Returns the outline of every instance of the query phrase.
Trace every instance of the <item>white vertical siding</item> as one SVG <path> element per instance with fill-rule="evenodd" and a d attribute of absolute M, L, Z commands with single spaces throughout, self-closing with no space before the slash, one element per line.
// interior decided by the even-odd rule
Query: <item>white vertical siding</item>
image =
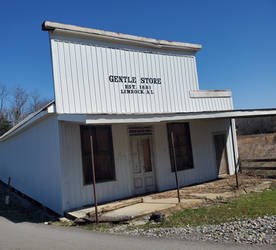
<path fill-rule="evenodd" d="M 193 55 L 177 54 L 158 52 L 128 49 L 104 47 L 103 45 L 96 44 L 91 41 L 83 41 L 58 37 L 51 37 L 51 44 L 54 78 L 56 105 L 58 113 L 88 113 L 92 114 L 101 113 L 125 114 L 136 113 L 157 113 L 180 112 L 189 112 L 219 110 L 227 110 L 232 109 L 232 99 L 228 97 L 212 98 L 190 98 L 189 93 L 190 90 L 198 90 L 198 83 L 195 58 Z M 121 94 L 120 90 L 124 90 L 124 83 L 120 83 L 110 82 L 108 77 L 111 75 L 137 77 L 137 84 L 133 84 L 138 88 L 143 85 L 150 86 L 155 94 Z M 161 78 L 161 84 L 140 84 L 140 77 Z"/>
<path fill-rule="evenodd" d="M 55 116 L 51 116 L 31 126 L 22 133 L 8 139 L 6 141 L 0 142 L 0 179 L 7 184 L 8 177 L 11 177 L 11 185 L 18 190 L 60 214 L 63 213 L 61 193 L 61 183 L 59 149 L 59 145 L 58 122 Z"/>
<path fill-rule="evenodd" d="M 217 132 L 226 132 L 227 140 L 227 149 L 229 168 L 230 175 L 234 173 L 234 168 L 231 133 L 229 135 L 229 121 L 226 119 L 221 119 L 217 120 L 203 120 L 191 121 L 190 124 L 191 140 L 193 152 L 194 168 L 192 169 L 181 171 L 178 172 L 180 186 L 184 186 L 207 181 L 212 180 L 217 178 L 215 151 L 213 139 L 213 134 Z M 171 165 L 169 156 L 169 152 L 167 132 L 166 124 L 157 124 L 154 126 L 155 134 L 154 140 L 155 144 L 155 152 L 156 174 L 157 186 L 160 191 L 175 188 L 175 176 L 173 172 L 171 172 Z"/>
<path fill-rule="evenodd" d="M 230 174 L 234 174 L 235 172 L 235 163 L 238 169 L 239 167 L 239 159 L 238 148 L 237 137 L 236 130 L 235 119 L 231 119 L 232 123 L 233 133 L 233 138 L 234 140 L 232 140 L 231 131 L 229 131 L 229 152 L 227 152 L 233 155 L 233 150 L 232 141 L 233 141 L 234 149 L 236 158 L 236 162 L 234 162 L 234 156 L 233 156 L 231 164 Z M 230 125 L 230 120 L 229 123 Z"/>
<path fill-rule="evenodd" d="M 230 174 L 234 174 L 233 158 L 231 140 L 231 134 L 228 135 L 229 129 L 229 122 L 226 118 L 216 120 L 199 120 L 190 122 L 191 138 L 193 150 L 194 164 L 194 168 L 189 170 L 179 171 L 179 182 L 181 186 L 212 180 L 217 178 L 215 155 L 215 151 L 213 141 L 213 133 L 218 132 L 226 132 L 227 138 L 227 151 L 230 170 Z M 67 210 L 89 204 L 93 204 L 93 189 L 92 185 L 83 186 L 80 136 L 79 125 L 74 123 L 60 122 L 60 126 L 62 178 L 62 184 L 63 204 L 64 210 Z M 116 173 L 116 181 L 101 183 L 97 183 L 97 195 L 99 202 L 104 202 L 132 196 L 132 170 L 129 147 L 129 138 L 127 130 L 127 125 L 112 125 L 114 153 Z M 171 169 L 167 133 L 167 128 L 165 123 L 153 124 L 154 164 L 156 178 L 157 190 L 163 190 L 175 188 L 175 177 Z"/>
<path fill-rule="evenodd" d="M 93 204 L 93 185 L 83 185 L 82 161 L 81 156 L 80 128 L 78 124 L 60 122 L 59 129 L 60 127 L 60 139 L 61 157 L 62 179 L 63 206 L 66 211 L 67 210 L 83 206 L 89 204 Z M 127 197 L 132 195 L 131 174 L 129 164 L 129 150 L 127 132 L 126 126 L 120 125 L 112 125 L 115 167 L 116 171 L 116 180 L 102 183 L 96 184 L 98 202 L 104 202 Z"/>

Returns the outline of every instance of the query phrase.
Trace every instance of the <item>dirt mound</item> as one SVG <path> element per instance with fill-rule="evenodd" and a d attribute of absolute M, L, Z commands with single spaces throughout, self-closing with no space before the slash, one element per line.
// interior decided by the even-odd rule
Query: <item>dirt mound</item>
<path fill-rule="evenodd" d="M 276 158 L 276 133 L 272 133 L 270 134 L 249 135 L 243 136 L 239 136 L 238 139 L 239 155 L 241 159 L 248 159 L 269 158 Z"/>

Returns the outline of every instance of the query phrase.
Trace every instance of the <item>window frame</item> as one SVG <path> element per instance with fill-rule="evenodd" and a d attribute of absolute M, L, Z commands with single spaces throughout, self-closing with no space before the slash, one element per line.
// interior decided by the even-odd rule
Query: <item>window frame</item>
<path fill-rule="evenodd" d="M 84 154 L 82 136 L 83 136 L 82 131 L 84 128 L 88 128 L 95 129 L 95 130 L 100 127 L 101 128 L 108 128 L 108 134 L 109 152 L 111 155 L 111 167 L 113 170 L 113 175 L 111 179 L 105 179 L 97 180 L 95 175 L 96 184 L 101 183 L 116 181 L 116 174 L 115 159 L 114 154 L 113 139 L 112 126 L 110 125 L 80 125 L 80 134 L 81 150 L 82 166 L 83 186 L 91 185 L 93 184 L 92 173 L 92 168 L 91 164 L 89 167 L 90 167 L 89 173 L 85 173 L 85 168 L 84 163 L 85 165 Z M 96 146 L 98 144 L 97 140 L 95 143 L 95 138 L 96 136 L 93 137 L 94 158 L 94 163 L 95 161 L 95 144 L 96 142 Z M 91 174 L 90 180 L 86 182 L 86 177 L 85 179 L 86 174 Z M 96 162 L 95 164 L 95 174 L 96 172 Z M 89 151 L 91 151 L 90 148 Z M 96 135 L 96 130 L 95 133 Z M 89 135 L 90 137 L 90 132 Z"/>
<path fill-rule="evenodd" d="M 184 124 L 186 127 L 187 125 L 188 137 L 188 143 L 190 144 L 191 158 L 191 166 L 190 166 L 186 168 L 179 168 L 177 165 L 177 172 L 182 171 L 193 169 L 195 167 L 194 164 L 194 159 L 192 142 L 190 128 L 190 123 L 188 122 L 181 122 L 177 123 L 173 122 L 175 123 L 167 123 L 167 129 L 168 143 L 170 158 L 171 168 L 171 172 L 175 172 L 175 169 L 174 165 L 175 163 L 174 159 L 174 155 L 172 147 L 171 134 L 170 135 L 171 130 L 170 126 L 172 126 L 178 124 Z M 175 137 L 175 132 L 174 135 Z"/>

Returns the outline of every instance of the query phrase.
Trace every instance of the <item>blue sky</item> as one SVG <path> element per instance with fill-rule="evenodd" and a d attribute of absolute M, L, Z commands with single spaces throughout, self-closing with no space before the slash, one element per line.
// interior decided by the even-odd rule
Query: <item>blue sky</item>
<path fill-rule="evenodd" d="M 45 1 L 1 1 L 0 10 L 1 37 L 0 44 L 0 83 L 5 84 L 11 89 L 19 85 L 30 91 L 37 88 L 43 97 L 53 98 L 53 85 L 48 34 L 41 31 L 41 25 L 44 20 L 54 21 L 149 37 L 202 44 L 204 48 L 197 55 L 197 64 L 200 89 L 231 89 L 233 93 L 234 104 L 235 108 L 261 108 L 276 107 L 276 0 L 212 0 L 152 1 L 148 0 L 112 1 L 75 1 L 53 1 L 49 0 Z"/>

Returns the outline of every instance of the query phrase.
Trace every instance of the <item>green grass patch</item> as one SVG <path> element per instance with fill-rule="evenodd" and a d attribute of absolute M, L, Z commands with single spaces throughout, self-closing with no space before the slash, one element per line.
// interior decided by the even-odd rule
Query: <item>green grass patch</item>
<path fill-rule="evenodd" d="M 231 221 L 244 219 L 261 217 L 267 215 L 276 215 L 276 186 L 275 186 L 260 193 L 253 193 L 241 196 L 238 199 L 221 204 L 222 203 L 217 204 L 194 209 L 185 209 L 173 215 L 166 218 L 164 222 L 157 224 L 149 223 L 143 226 L 143 228 L 160 227 L 183 227 L 189 225 L 194 226 L 212 224 L 218 224 Z"/>
<path fill-rule="evenodd" d="M 193 226 L 216 224 L 237 220 L 241 220 L 265 216 L 276 215 L 276 185 L 260 193 L 253 193 L 242 196 L 234 200 L 225 200 L 219 196 L 216 200 L 216 204 L 206 206 L 194 209 L 184 209 L 180 212 L 178 212 L 173 215 L 166 218 L 164 222 L 160 223 L 154 223 L 150 222 L 137 228 L 145 229 L 161 227 L 184 227 L 188 225 Z M 75 225 L 70 222 L 62 222 L 58 221 L 51 224 L 58 226 L 73 226 L 88 230 L 106 231 L 117 225 L 106 223 L 95 224 Z M 136 228 L 138 226 L 129 226 L 124 230 L 130 230 Z"/>

